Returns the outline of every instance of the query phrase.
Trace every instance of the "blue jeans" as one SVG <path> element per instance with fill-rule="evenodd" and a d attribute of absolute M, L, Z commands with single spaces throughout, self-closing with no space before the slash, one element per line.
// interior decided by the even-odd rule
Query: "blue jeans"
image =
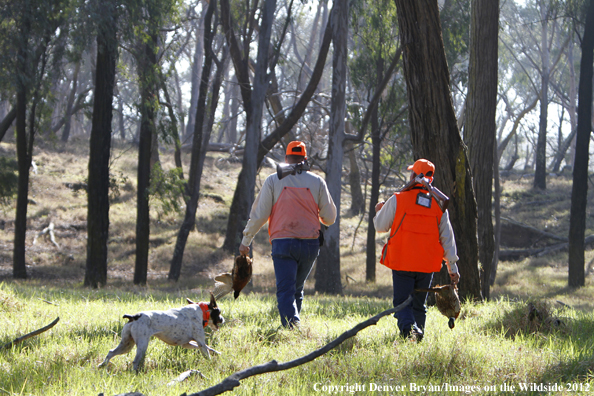
<path fill-rule="evenodd" d="M 319 243 L 318 239 L 276 239 L 272 241 L 272 255 L 275 272 L 277 292 L 276 290 L 278 308 L 282 325 L 287 327 L 291 327 L 300 320 L 299 316 L 301 309 L 303 298 L 303 290 L 305 282 L 312 269 L 319 252 Z"/>
<path fill-rule="evenodd" d="M 413 298 L 413 303 L 393 315 L 397 320 L 399 329 L 402 336 L 407 337 L 415 326 L 417 331 L 424 332 L 427 308 L 426 306 L 427 292 L 414 292 L 414 289 L 421 288 L 429 288 L 432 281 L 433 273 L 409 272 L 392 270 L 394 296 L 393 301 L 394 307 L 402 303 L 407 299 L 410 294 Z"/>

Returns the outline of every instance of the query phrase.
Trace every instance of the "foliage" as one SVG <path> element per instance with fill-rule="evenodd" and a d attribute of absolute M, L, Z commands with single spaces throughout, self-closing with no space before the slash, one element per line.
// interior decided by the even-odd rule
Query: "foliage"
<path fill-rule="evenodd" d="M 0 204 L 5 205 L 9 205 L 11 198 L 15 196 L 17 192 L 18 175 L 16 174 L 18 167 L 16 160 L 10 158 L 4 157 L 0 157 Z"/>
<path fill-rule="evenodd" d="M 185 195 L 187 181 L 183 179 L 182 169 L 178 168 L 174 168 L 165 172 L 159 164 L 155 164 L 152 169 L 151 174 L 151 181 L 149 191 L 153 204 L 159 202 L 158 211 L 158 216 L 167 215 L 171 213 L 181 213 L 182 207 L 179 200 Z"/>

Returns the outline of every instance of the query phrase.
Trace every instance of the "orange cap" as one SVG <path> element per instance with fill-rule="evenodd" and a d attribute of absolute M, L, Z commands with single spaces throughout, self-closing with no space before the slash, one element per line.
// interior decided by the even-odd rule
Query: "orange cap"
<path fill-rule="evenodd" d="M 411 170 L 418 175 L 422 174 L 428 178 L 432 180 L 435 170 L 435 165 L 431 162 L 425 159 L 419 159 L 412 165 L 408 166 L 407 170 Z M 429 171 L 431 173 L 428 175 Z"/>
<path fill-rule="evenodd" d="M 286 151 L 286 155 L 295 155 L 302 156 L 306 158 L 307 158 L 307 156 L 306 147 L 304 143 L 300 141 L 293 141 L 288 144 Z"/>

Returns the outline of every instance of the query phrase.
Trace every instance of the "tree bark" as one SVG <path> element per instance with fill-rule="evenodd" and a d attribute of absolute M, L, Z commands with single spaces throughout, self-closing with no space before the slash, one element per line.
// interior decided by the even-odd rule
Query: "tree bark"
<path fill-rule="evenodd" d="M 84 285 L 96 288 L 100 285 L 105 285 L 107 280 L 107 273 L 109 218 L 109 170 L 113 107 L 113 98 L 118 50 L 117 51 L 116 4 L 114 0 L 102 2 L 103 13 L 97 37 L 97 53 L 92 123 L 90 141 L 88 180 L 87 234 L 88 232 L 86 267 Z"/>
<path fill-rule="evenodd" d="M 361 175 L 360 168 L 357 161 L 357 154 L 355 151 L 355 145 L 351 142 L 347 142 L 346 148 L 350 166 L 349 179 L 349 183 L 351 190 L 351 206 L 349 211 L 352 216 L 356 216 L 362 213 L 365 209 L 365 199 L 361 187 Z"/>
<path fill-rule="evenodd" d="M 317 262 L 315 276 L 315 288 L 316 292 L 331 294 L 342 294 L 342 288 L 340 270 L 340 220 L 342 163 L 344 154 L 346 99 L 347 60 L 348 54 L 347 49 L 349 4 L 347 0 L 337 0 L 331 18 L 332 39 L 334 51 L 333 56 L 332 93 L 329 136 L 328 157 L 326 168 L 326 179 L 329 191 L 337 208 L 337 217 L 335 223 L 326 230 L 324 246 L 322 246 Z"/>
<path fill-rule="evenodd" d="M 449 74 L 442 40 L 438 6 L 436 1 L 422 0 L 411 2 L 407 0 L 395 0 L 397 11 L 403 54 L 404 74 L 406 81 L 414 159 L 423 158 L 431 160 L 436 166 L 435 185 L 451 198 L 449 212 L 456 240 L 459 259 L 458 264 L 462 277 L 459 285 L 461 298 L 481 299 L 481 289 L 478 265 L 478 250 L 476 221 L 477 215 L 476 203 L 473 192 L 470 164 L 467 157 L 466 148 L 460 136 L 451 99 Z M 443 270 L 436 280 L 449 283 L 449 276 Z"/>
<path fill-rule="evenodd" d="M 575 162 L 573 173 L 573 180 L 570 215 L 569 246 L 569 256 L 568 287 L 580 287 L 585 285 L 585 273 L 584 266 L 585 262 L 584 249 L 584 244 L 588 183 L 589 142 L 592 129 L 592 103 L 593 97 L 592 93 L 594 58 L 594 0 L 590 0 L 588 8 L 582 44 L 582 57 L 580 67 L 579 96 Z"/>
<path fill-rule="evenodd" d="M 482 269 L 481 274 L 482 294 L 484 298 L 489 298 L 490 288 L 490 275 L 493 261 L 494 243 L 494 235 L 492 219 L 492 191 L 494 146 L 496 146 L 496 122 L 497 88 L 499 11 L 499 0 L 473 0 L 471 7 L 471 34 L 468 94 L 466 100 L 467 105 L 465 115 L 464 140 L 468 147 L 469 159 L 478 212 L 478 219 L 477 224 L 479 249 L 479 259 Z"/>

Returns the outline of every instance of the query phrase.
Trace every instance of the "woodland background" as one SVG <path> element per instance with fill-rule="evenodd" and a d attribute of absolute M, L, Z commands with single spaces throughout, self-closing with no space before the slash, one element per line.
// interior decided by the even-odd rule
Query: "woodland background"
<path fill-rule="evenodd" d="M 384 275 L 376 260 L 384 240 L 373 228 L 373 207 L 407 181 L 406 166 L 422 156 L 437 164 L 436 186 L 452 198 L 451 215 L 459 247 L 462 296 L 476 299 L 489 298 L 500 261 L 567 251 L 567 286 L 582 287 L 591 265 L 584 256 L 593 239 L 594 221 L 589 198 L 592 115 L 592 54 L 594 1 L 568 0 L 489 1 L 469 0 L 419 1 L 199 1 L 147 0 L 140 1 L 6 0 L 0 2 L 0 106 L 2 229 L 1 275 L 5 278 L 70 277 L 93 289 L 121 279 L 139 285 L 161 280 L 183 282 L 185 276 L 202 271 L 206 278 L 219 267 L 228 267 L 260 184 L 284 155 L 283 147 L 293 139 L 305 140 L 314 170 L 324 176 L 341 215 L 329 229 L 311 282 L 316 292 L 341 295 L 353 280 L 363 290 Z M 536 209 L 523 219 L 508 218 L 510 196 L 514 205 Z M 265 261 L 268 248 L 264 229 L 256 240 Z M 358 250 L 356 266 L 361 274 L 356 280 L 349 269 L 355 245 Z M 41 246 L 41 236 L 53 237 Z"/>

